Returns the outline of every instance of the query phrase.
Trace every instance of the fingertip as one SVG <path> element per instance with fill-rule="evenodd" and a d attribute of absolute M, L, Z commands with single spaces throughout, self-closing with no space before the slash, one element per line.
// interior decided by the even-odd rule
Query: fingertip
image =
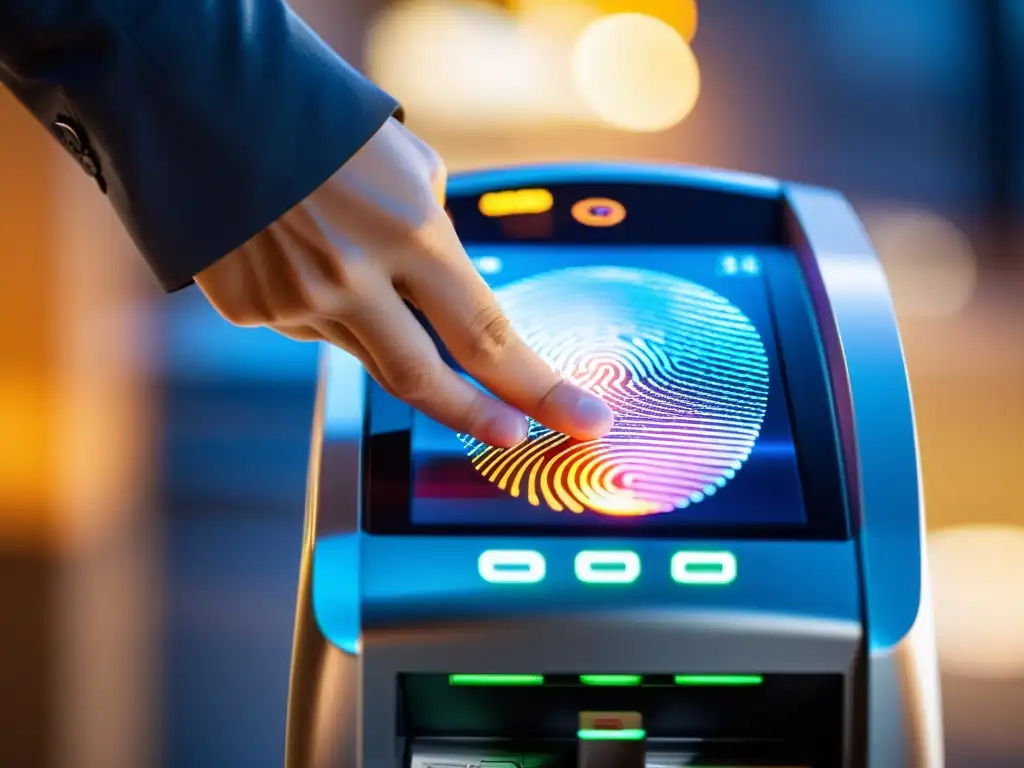
<path fill-rule="evenodd" d="M 610 408 L 600 400 L 592 398 L 598 405 L 581 406 L 574 418 L 572 428 L 566 432 L 578 440 L 586 441 L 598 439 L 608 434 L 614 425 L 614 415 Z"/>
<path fill-rule="evenodd" d="M 563 381 L 557 385 L 545 399 L 540 420 L 550 427 L 580 440 L 592 440 L 602 437 L 610 431 L 614 424 L 614 413 L 598 396 L 568 381 Z"/>
<path fill-rule="evenodd" d="M 607 406 L 601 403 L 604 407 L 600 415 L 596 415 L 592 418 L 575 425 L 573 430 L 568 433 L 573 437 L 582 441 L 596 440 L 604 436 L 609 433 L 614 425 L 614 414 Z"/>
<path fill-rule="evenodd" d="M 520 443 L 528 437 L 528 424 L 526 418 L 520 414 L 506 412 L 492 418 L 483 425 L 475 436 L 480 440 L 488 445 L 500 448 L 510 448 Z"/>

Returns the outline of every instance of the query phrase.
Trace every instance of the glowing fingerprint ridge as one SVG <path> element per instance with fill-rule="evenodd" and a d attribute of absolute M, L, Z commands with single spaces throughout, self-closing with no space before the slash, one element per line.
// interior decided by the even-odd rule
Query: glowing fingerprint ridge
<path fill-rule="evenodd" d="M 507 285 L 495 291 L 513 325 L 529 345 L 564 376 L 600 396 L 617 415 L 612 432 L 597 441 L 579 442 L 530 420 L 528 439 L 514 447 L 500 450 L 461 433 L 459 437 L 476 471 L 514 497 L 523 497 L 534 506 L 575 513 L 591 512 L 612 516 L 642 516 L 679 510 L 714 495 L 743 467 L 758 437 L 768 402 L 769 366 L 763 342 L 753 323 L 725 297 L 694 282 L 655 271 L 617 267 L 575 267 L 543 273 Z"/>

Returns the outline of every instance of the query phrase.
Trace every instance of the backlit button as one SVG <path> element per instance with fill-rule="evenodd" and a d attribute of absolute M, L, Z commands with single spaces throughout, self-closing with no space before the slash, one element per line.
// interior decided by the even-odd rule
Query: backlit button
<path fill-rule="evenodd" d="M 481 577 L 486 581 L 497 584 L 530 584 L 542 581 L 546 574 L 546 561 L 541 553 L 533 550 L 487 550 L 481 554 L 478 560 L 478 570 Z"/>
<path fill-rule="evenodd" d="M 737 564 L 735 556 L 729 551 L 681 551 L 674 554 L 670 564 L 671 578 L 679 584 L 699 585 L 723 585 L 732 583 L 737 577 Z"/>
<path fill-rule="evenodd" d="M 574 561 L 574 567 L 577 578 L 581 581 L 592 584 L 630 584 L 637 580 L 641 571 L 641 563 L 638 555 L 631 551 L 594 551 L 586 550 L 579 552 Z"/>

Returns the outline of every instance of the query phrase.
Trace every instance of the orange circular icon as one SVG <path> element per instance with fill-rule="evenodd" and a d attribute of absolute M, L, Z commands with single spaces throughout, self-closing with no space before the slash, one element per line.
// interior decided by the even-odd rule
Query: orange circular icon
<path fill-rule="evenodd" d="M 588 198 L 574 204 L 571 211 L 573 218 L 583 225 L 593 227 L 611 227 L 620 224 L 626 217 L 626 210 L 624 206 L 616 201 L 606 198 Z"/>

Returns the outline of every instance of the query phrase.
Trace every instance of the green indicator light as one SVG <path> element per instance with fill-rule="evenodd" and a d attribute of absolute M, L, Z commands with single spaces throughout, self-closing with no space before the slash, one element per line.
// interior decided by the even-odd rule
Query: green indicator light
<path fill-rule="evenodd" d="M 670 563 L 671 578 L 679 584 L 696 585 L 724 585 L 732 583 L 737 578 L 737 563 L 734 555 L 727 551 L 679 551 L 674 554 Z"/>
<path fill-rule="evenodd" d="M 674 678 L 676 685 L 699 686 L 749 686 L 762 684 L 764 678 L 759 675 L 678 675 Z"/>
<path fill-rule="evenodd" d="M 580 581 L 592 584 L 630 584 L 637 580 L 641 571 L 641 563 L 638 555 L 631 551 L 592 551 L 587 550 L 577 553 L 574 562 L 575 574 Z"/>
<path fill-rule="evenodd" d="M 478 557 L 478 573 L 485 581 L 495 584 L 531 584 L 541 582 L 546 577 L 546 561 L 541 553 L 533 550 L 486 550 Z"/>
<path fill-rule="evenodd" d="M 580 680 L 584 685 L 601 686 L 635 686 L 641 683 L 642 677 L 638 675 L 616 675 L 581 675 Z"/>
<path fill-rule="evenodd" d="M 536 686 L 544 684 L 544 677 L 540 675 L 506 674 L 453 674 L 448 676 L 450 685 L 455 686 Z"/>
<path fill-rule="evenodd" d="M 582 729 L 578 731 L 578 739 L 582 741 L 640 741 L 646 739 L 646 734 L 644 729 L 629 729 L 611 730 L 589 729 Z"/>

